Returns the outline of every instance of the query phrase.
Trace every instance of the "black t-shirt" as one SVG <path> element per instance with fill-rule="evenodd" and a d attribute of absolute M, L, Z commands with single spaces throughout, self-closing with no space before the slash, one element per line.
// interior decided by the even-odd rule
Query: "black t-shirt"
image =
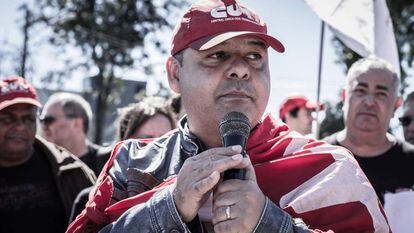
<path fill-rule="evenodd" d="M 103 167 L 109 158 L 110 154 L 112 150 L 112 147 L 103 147 L 93 144 L 88 144 L 88 152 L 85 154 L 79 157 L 79 159 L 83 161 L 91 170 L 93 170 L 96 176 L 100 176 L 99 175 Z"/>
<path fill-rule="evenodd" d="M 394 193 L 397 189 L 404 188 L 412 188 L 414 185 L 414 145 L 397 140 L 393 146 L 387 151 L 381 155 L 367 158 L 353 154 L 360 166 L 373 186 L 381 202 L 384 203 L 384 195 L 386 192 L 390 192 Z M 337 134 L 335 134 L 323 139 L 331 144 L 341 146 L 336 139 Z"/>
<path fill-rule="evenodd" d="M 0 232 L 5 232 L 9 233 L 18 232 L 55 232 L 53 233 L 65 232 L 67 225 L 67 221 L 63 207 L 46 157 L 35 151 L 30 159 L 23 164 L 12 167 L 0 167 Z"/>

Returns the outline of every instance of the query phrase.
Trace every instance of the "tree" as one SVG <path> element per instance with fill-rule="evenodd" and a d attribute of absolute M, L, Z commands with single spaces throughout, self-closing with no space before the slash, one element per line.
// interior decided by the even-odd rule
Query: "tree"
<path fill-rule="evenodd" d="M 326 103 L 325 117 L 323 121 L 321 123 L 319 133 L 319 138 L 323 139 L 324 138 L 330 135 L 343 129 L 344 127 L 343 115 L 342 110 L 343 102 L 339 102 L 334 105 L 331 104 L 333 103 Z"/>
<path fill-rule="evenodd" d="M 83 55 L 87 58 L 78 62 L 71 60 L 66 61 L 68 65 L 68 70 L 75 70 L 80 67 L 98 70 L 92 79 L 93 93 L 96 97 L 95 124 L 95 143 L 101 143 L 103 124 L 108 104 L 116 90 L 112 89 L 117 78 L 116 71 L 134 66 L 134 62 L 139 61 L 141 69 L 147 72 L 151 72 L 150 62 L 148 62 L 150 51 L 146 50 L 147 45 L 154 45 L 155 49 L 165 53 L 163 38 L 157 38 L 157 32 L 171 30 L 171 19 L 176 19 L 177 10 L 182 8 L 186 4 L 186 0 L 117 0 L 107 1 L 85 0 L 37 0 L 37 21 L 42 22 L 52 29 L 53 33 L 49 40 L 53 45 L 63 47 L 69 44 L 81 49 Z M 64 72 L 49 74 L 52 79 L 54 75 L 60 78 L 68 75 Z"/>
<path fill-rule="evenodd" d="M 27 5 L 28 4 L 22 4 L 18 9 L 20 13 L 23 13 L 23 22 L 20 20 L 23 37 L 22 45 L 20 46 L 18 41 L 9 41 L 5 39 L 1 39 L 0 56 L 0 77 L 14 76 L 18 75 L 26 79 L 26 76 L 30 76 L 32 69 L 31 65 L 29 61 L 29 51 L 28 47 L 29 37 L 29 30 L 32 24 L 31 16 L 31 12 Z"/>
<path fill-rule="evenodd" d="M 414 50 L 414 1 L 398 0 L 387 0 L 387 3 L 393 23 L 401 67 L 399 67 L 401 71 L 401 93 L 404 94 L 404 91 L 407 86 L 407 78 L 411 78 L 412 74 L 408 71 L 413 68 Z M 326 111 L 326 116 L 321 125 L 320 135 L 325 135 L 329 132 L 335 132 L 334 129 L 343 125 L 343 114 L 341 110 L 342 105 L 339 101 L 337 104 L 330 104 Z M 344 64 L 345 69 L 343 70 L 346 72 L 354 62 L 361 58 L 360 56 L 348 48 L 338 39 L 334 37 L 333 42 L 338 58 L 338 62 Z"/>
<path fill-rule="evenodd" d="M 20 8 L 21 11 L 24 11 L 25 17 L 24 15 L 24 20 L 25 22 L 22 28 L 24 38 L 23 39 L 23 43 L 21 57 L 20 68 L 19 75 L 24 78 L 26 78 L 26 63 L 28 55 L 28 47 L 29 33 L 29 29 L 32 25 L 31 12 L 27 5 L 28 4 L 23 4 Z"/>

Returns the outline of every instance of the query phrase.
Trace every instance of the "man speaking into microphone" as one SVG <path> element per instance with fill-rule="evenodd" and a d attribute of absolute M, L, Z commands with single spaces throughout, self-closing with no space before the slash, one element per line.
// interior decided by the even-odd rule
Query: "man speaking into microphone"
<path fill-rule="evenodd" d="M 263 116 L 269 98 L 270 84 L 268 48 L 280 53 L 284 52 L 284 46 L 275 38 L 267 34 L 266 25 L 255 13 L 238 1 L 205 0 L 193 4 L 178 24 L 172 38 L 171 56 L 167 62 L 168 81 L 172 90 L 180 94 L 187 114 L 179 123 L 179 128 L 147 144 L 138 140 L 129 140 L 117 144 L 94 189 L 85 210 L 69 227 L 68 232 L 98 231 L 105 232 L 307 232 L 311 231 L 360 232 L 389 232 L 389 228 L 376 194 L 350 153 L 345 149 L 303 137 L 289 130 L 287 126 L 268 115 Z M 227 144 L 227 131 L 219 132 L 229 120 L 251 126 L 246 135 L 245 156 L 240 142 Z M 234 178 L 222 179 L 222 175 L 231 170 L 236 170 Z M 237 175 L 240 171 L 246 171 L 241 176 Z"/>

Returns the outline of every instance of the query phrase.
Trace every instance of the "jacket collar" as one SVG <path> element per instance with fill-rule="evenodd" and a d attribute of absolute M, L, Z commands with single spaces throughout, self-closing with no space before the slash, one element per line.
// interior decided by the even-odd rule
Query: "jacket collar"
<path fill-rule="evenodd" d="M 185 115 L 179 122 L 178 127 L 179 127 L 181 143 L 181 147 L 189 156 L 193 156 L 205 150 L 206 150 L 206 148 L 204 144 L 196 135 L 191 132 L 188 125 L 187 116 Z"/>

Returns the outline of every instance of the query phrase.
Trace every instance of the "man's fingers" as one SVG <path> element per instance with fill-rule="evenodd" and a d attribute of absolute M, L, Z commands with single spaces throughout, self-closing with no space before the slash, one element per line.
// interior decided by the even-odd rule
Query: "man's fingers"
<path fill-rule="evenodd" d="M 212 224 L 215 225 L 219 223 L 224 221 L 228 221 L 233 220 L 238 218 L 240 213 L 237 211 L 235 206 L 233 205 L 226 205 L 228 206 L 223 206 L 218 208 L 213 211 Z"/>
<path fill-rule="evenodd" d="M 214 161 L 212 162 L 213 166 L 212 165 L 213 170 L 217 171 L 221 173 L 227 170 L 235 168 L 244 168 L 248 166 L 248 162 L 241 154 L 237 154 L 219 161 Z"/>
<path fill-rule="evenodd" d="M 239 164 L 235 165 L 233 168 L 237 169 L 246 168 L 249 166 L 250 160 L 249 162 L 248 158 L 244 157 L 242 159 L 243 161 Z"/>
<path fill-rule="evenodd" d="M 246 181 L 245 180 L 231 179 L 232 180 L 227 180 L 220 183 L 214 191 L 214 200 L 215 200 L 223 194 L 229 192 L 235 192 L 239 191 L 246 185 Z"/>
<path fill-rule="evenodd" d="M 224 221 L 220 222 L 215 225 L 214 226 L 214 232 L 219 233 L 226 233 L 239 232 L 240 225 L 238 220 L 227 220 L 229 221 Z"/>
<path fill-rule="evenodd" d="M 246 180 L 250 180 L 256 182 L 256 177 L 254 168 L 250 160 L 249 156 L 246 156 L 249 161 L 249 165 L 246 168 Z"/>
<path fill-rule="evenodd" d="M 203 162 L 200 161 L 196 164 L 192 164 L 190 170 L 191 168 L 191 176 L 196 180 L 200 180 L 204 178 L 210 174 L 214 171 L 216 171 L 220 173 L 224 172 L 226 170 L 234 168 L 244 168 L 248 165 L 248 161 L 240 154 L 235 154 L 237 155 L 230 156 L 226 156 L 214 161 L 212 160 L 207 160 Z"/>
<path fill-rule="evenodd" d="M 220 176 L 219 172 L 215 171 L 214 171 L 207 177 L 195 183 L 194 184 L 194 190 L 198 193 L 200 197 L 202 196 L 213 188 L 218 182 L 220 178 Z"/>
<path fill-rule="evenodd" d="M 211 160 L 218 160 L 221 158 L 231 156 L 236 154 L 240 154 L 242 150 L 241 146 L 237 145 L 235 146 L 227 147 L 223 147 L 213 148 L 205 151 L 193 157 L 192 158 L 193 161 L 198 161 L 210 159 Z"/>
<path fill-rule="evenodd" d="M 231 191 L 219 194 L 218 194 L 215 192 L 213 196 L 213 210 L 217 208 L 219 208 L 223 206 L 233 205 L 238 202 L 240 201 L 240 196 L 238 195 L 240 191 L 241 190 L 234 190 L 236 191 Z"/>

